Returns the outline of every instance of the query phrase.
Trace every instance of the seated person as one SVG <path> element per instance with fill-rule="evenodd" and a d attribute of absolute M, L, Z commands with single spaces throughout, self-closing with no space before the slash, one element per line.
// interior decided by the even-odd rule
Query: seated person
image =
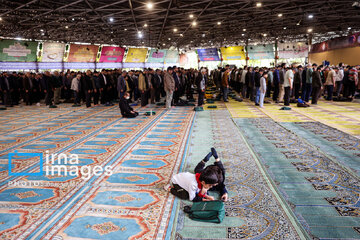
<path fill-rule="evenodd" d="M 222 201 L 228 201 L 228 196 L 227 191 L 224 183 L 225 177 L 225 170 L 217 154 L 216 150 L 212 148 L 210 153 L 195 167 L 195 174 L 187 172 L 177 174 L 172 177 L 171 182 L 171 186 L 169 185 L 165 186 L 165 190 L 170 191 L 174 195 L 184 200 L 188 199 L 195 202 L 200 201 L 213 201 L 214 197 L 208 195 L 207 192 L 210 191 L 219 191 Z M 215 160 L 215 163 L 204 168 L 211 156 L 214 156 Z"/>
<path fill-rule="evenodd" d="M 130 96 L 128 92 L 124 92 L 126 93 L 120 98 L 119 106 L 121 113 L 124 118 L 134 118 L 139 115 L 137 111 L 136 113 L 131 106 L 130 106 L 128 101 L 130 98 Z"/>

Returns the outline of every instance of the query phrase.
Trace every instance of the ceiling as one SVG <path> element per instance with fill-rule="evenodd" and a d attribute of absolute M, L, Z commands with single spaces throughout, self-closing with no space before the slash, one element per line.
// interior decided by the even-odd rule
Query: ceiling
<path fill-rule="evenodd" d="M 358 31 L 360 19 L 360 9 L 351 6 L 355 0 L 262 0 L 256 1 L 242 0 L 146 0 L 142 1 L 132 0 L 37 0 L 0 0 L 0 36 L 4 37 L 71 42 L 78 42 L 132 46 L 142 46 L 164 48 L 175 47 L 184 49 L 196 47 L 217 47 L 235 44 L 254 43 L 261 43 L 274 42 L 276 38 L 280 41 L 305 41 L 310 34 L 315 42 L 338 36 L 346 35 L 353 31 Z M 146 5 L 150 1 L 153 5 L 152 10 Z M 196 26 L 191 25 L 195 20 Z M 311 27 L 312 33 L 307 32 Z M 139 38 L 138 32 L 143 35 Z M 257 6 L 260 1 L 261 7 Z M 313 18 L 308 17 L 313 14 Z"/>

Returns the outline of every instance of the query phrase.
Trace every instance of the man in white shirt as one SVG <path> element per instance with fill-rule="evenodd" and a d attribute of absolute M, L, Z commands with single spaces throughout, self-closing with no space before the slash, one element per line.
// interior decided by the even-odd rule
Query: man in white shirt
<path fill-rule="evenodd" d="M 284 86 L 284 104 L 285 106 L 289 106 L 290 104 L 290 94 L 292 90 L 293 86 L 293 81 L 294 77 L 295 69 L 289 67 L 286 72 L 285 74 L 283 88 Z"/>

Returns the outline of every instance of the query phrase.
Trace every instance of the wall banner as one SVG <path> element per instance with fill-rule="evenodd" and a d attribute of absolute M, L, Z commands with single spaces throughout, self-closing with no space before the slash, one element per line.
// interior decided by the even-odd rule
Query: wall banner
<path fill-rule="evenodd" d="M 63 60 L 65 49 L 65 44 L 61 43 L 44 42 L 43 45 L 43 49 L 42 58 L 41 62 L 62 62 Z"/>
<path fill-rule="evenodd" d="M 356 33 L 354 34 L 349 36 L 341 37 L 333 39 L 323 42 L 311 45 L 311 53 L 316 53 L 333 50 L 337 49 L 355 47 L 360 46 L 360 33 Z"/>
<path fill-rule="evenodd" d="M 308 57 L 308 44 L 307 46 L 304 42 L 300 42 L 296 43 L 295 42 L 291 43 L 279 43 L 278 46 L 278 52 L 279 58 L 289 59 L 290 58 L 303 58 Z"/>
<path fill-rule="evenodd" d="M 209 48 L 205 49 L 197 49 L 197 51 L 200 61 L 220 61 L 217 48 Z"/>
<path fill-rule="evenodd" d="M 127 56 L 125 62 L 130 63 L 141 63 L 145 62 L 146 57 L 148 50 L 147 48 L 129 48 L 128 51 Z"/>
<path fill-rule="evenodd" d="M 97 56 L 98 48 L 100 47 L 93 45 L 83 45 L 71 44 L 70 46 L 70 50 L 67 62 L 95 62 Z"/>
<path fill-rule="evenodd" d="M 222 47 L 220 48 L 222 55 L 223 60 L 244 60 L 245 58 L 245 54 L 244 47 L 242 46 L 232 46 L 228 47 Z"/>
<path fill-rule="evenodd" d="M 148 63 L 164 63 L 167 50 L 163 49 L 151 49 L 149 56 L 147 60 Z"/>
<path fill-rule="evenodd" d="M 250 45 L 247 47 L 248 55 L 251 61 L 252 60 L 269 59 L 273 59 L 275 58 L 274 45 L 275 44 L 266 44 L 264 45 Z"/>
<path fill-rule="evenodd" d="M 125 50 L 125 48 L 119 47 L 107 46 L 103 46 L 101 51 L 101 55 L 99 61 L 101 63 L 118 63 L 123 61 L 124 54 Z"/>
<path fill-rule="evenodd" d="M 37 58 L 36 54 L 37 50 L 38 42 L 21 41 L 11 40 L 7 40 L 3 39 L 5 40 L 0 40 L 0 61 L 15 62 L 36 62 Z"/>
<path fill-rule="evenodd" d="M 167 50 L 166 56 L 164 62 L 168 64 L 171 63 L 178 63 L 179 61 L 179 55 L 178 51 L 174 50 Z"/>

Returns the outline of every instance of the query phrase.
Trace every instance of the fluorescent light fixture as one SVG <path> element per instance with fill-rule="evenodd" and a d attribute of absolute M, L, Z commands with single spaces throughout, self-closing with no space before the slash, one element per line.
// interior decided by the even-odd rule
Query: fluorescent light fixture
<path fill-rule="evenodd" d="M 190 14 L 189 17 L 191 19 L 195 16 L 192 14 Z"/>
<path fill-rule="evenodd" d="M 277 17 L 282 17 L 284 15 L 281 13 L 277 15 L 279 16 Z"/>
<path fill-rule="evenodd" d="M 261 1 L 260 3 L 259 1 L 257 4 L 256 2 L 256 7 L 261 7 L 262 5 Z"/>
<path fill-rule="evenodd" d="M 311 19 L 314 17 L 311 13 L 309 16 L 308 14 L 308 18 Z"/>

